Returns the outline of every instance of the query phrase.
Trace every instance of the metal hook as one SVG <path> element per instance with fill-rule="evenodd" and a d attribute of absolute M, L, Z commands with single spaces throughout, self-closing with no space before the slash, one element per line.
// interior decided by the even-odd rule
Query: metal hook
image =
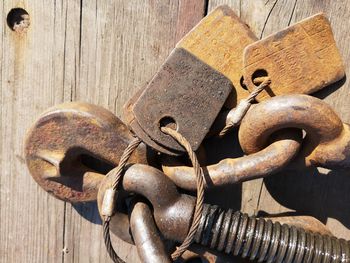
<path fill-rule="evenodd" d="M 112 113 L 101 107 L 86 103 L 78 102 L 60 104 L 43 113 L 28 132 L 25 143 L 25 152 L 26 162 L 30 172 L 33 177 L 41 187 L 61 200 L 73 202 L 96 200 L 97 191 L 104 174 L 109 171 L 105 169 L 106 165 L 111 169 L 118 164 L 121 154 L 133 137 L 127 126 Z M 147 149 L 145 145 L 141 144 L 132 156 L 130 162 L 148 163 L 153 161 L 152 152 Z M 98 168 L 103 165 L 103 169 Z"/>

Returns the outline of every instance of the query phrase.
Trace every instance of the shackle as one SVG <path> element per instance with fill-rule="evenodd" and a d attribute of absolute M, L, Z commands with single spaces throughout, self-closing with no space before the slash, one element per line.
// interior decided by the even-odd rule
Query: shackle
<path fill-rule="evenodd" d="M 350 262 L 350 245 L 347 241 L 326 235 L 310 232 L 303 229 L 260 218 L 250 217 L 246 214 L 223 209 L 214 205 L 205 204 L 199 227 L 195 236 L 195 242 L 211 249 L 255 260 L 262 262 L 328 262 L 332 259 L 336 262 Z M 152 205 L 155 222 L 160 232 L 165 238 L 179 242 L 184 240 L 190 225 L 195 204 L 195 198 L 178 192 L 175 184 L 160 171 L 155 168 L 141 164 L 134 164 L 127 168 L 121 182 L 122 190 L 135 193 L 143 196 L 149 200 Z M 121 213 L 116 211 L 116 215 L 111 218 L 110 228 L 115 234 L 121 229 L 129 229 L 128 225 L 119 221 Z M 98 206 L 101 210 L 105 190 L 109 188 L 114 178 L 107 176 L 101 184 L 98 196 Z"/>
<path fill-rule="evenodd" d="M 298 153 L 302 142 L 302 132 L 297 129 L 287 129 L 270 135 L 270 137 L 265 137 L 261 144 L 259 144 L 259 150 L 249 155 L 236 158 L 230 158 L 224 159 L 216 164 L 202 167 L 204 174 L 206 187 L 215 187 L 232 184 L 253 179 L 267 176 L 276 173 L 288 165 L 295 157 Z M 162 170 L 176 185 L 184 189 L 191 190 L 196 190 L 196 180 L 193 168 L 181 164 L 172 157 L 166 156 L 162 161 Z"/>
<path fill-rule="evenodd" d="M 259 151 L 264 141 L 273 133 L 286 128 L 297 128 L 306 132 L 306 134 L 301 151 L 293 164 L 293 167 L 318 166 L 332 169 L 335 168 L 350 168 L 350 136 L 349 125 L 343 122 L 329 105 L 320 99 L 306 95 L 284 95 L 274 97 L 258 104 L 248 112 L 242 121 L 239 131 L 239 140 L 242 148 L 245 153 L 250 154 Z"/>
<path fill-rule="evenodd" d="M 71 102 L 62 104 L 49 109 L 42 114 L 27 133 L 25 144 L 25 155 L 26 163 L 33 178 L 45 190 L 61 200 L 72 202 L 96 200 L 98 188 L 104 175 L 96 172 L 95 167 L 89 167 L 92 161 L 98 160 L 96 167 L 100 163 L 111 168 L 117 166 L 122 153 L 133 137 L 126 125 L 117 118 L 113 113 L 99 106 L 80 102 Z M 154 162 L 152 154 L 145 145 L 141 144 L 131 156 L 130 162 L 147 163 Z"/>
<path fill-rule="evenodd" d="M 178 192 L 175 184 L 165 177 L 161 171 L 148 165 L 134 164 L 127 167 L 122 180 L 121 187 L 123 191 L 135 193 L 144 197 L 152 203 L 153 207 L 153 212 L 156 223 L 159 230 L 165 238 L 178 241 L 182 240 L 186 237 L 190 224 L 190 219 L 194 209 L 195 199 L 187 195 L 183 196 Z M 129 229 L 129 221 L 127 213 L 116 213 L 112 218 L 110 222 L 110 228 L 115 234 L 126 242 L 133 243 L 131 236 L 123 230 Z M 97 200 L 99 210 L 101 215 L 101 209 L 105 191 L 110 187 L 110 184 L 114 178 L 107 175 L 101 183 L 98 193 Z M 176 221 L 176 224 L 171 223 Z M 114 231 L 116 228 L 117 232 Z"/>

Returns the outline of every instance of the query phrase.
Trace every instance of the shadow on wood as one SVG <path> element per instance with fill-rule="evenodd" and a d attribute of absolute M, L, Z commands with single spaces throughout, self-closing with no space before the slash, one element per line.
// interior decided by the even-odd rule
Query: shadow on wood
<path fill-rule="evenodd" d="M 315 168 L 302 171 L 290 171 L 281 173 L 264 179 L 265 186 L 271 195 L 277 202 L 286 207 L 296 211 L 293 215 L 307 215 L 314 216 L 322 222 L 326 223 L 328 218 L 334 218 L 341 222 L 345 227 L 350 228 L 350 210 L 346 208 L 350 201 L 350 197 L 349 193 L 350 185 L 350 172 L 343 170 L 324 172 L 320 172 Z"/>
<path fill-rule="evenodd" d="M 340 88 L 344 85 L 347 79 L 346 74 L 345 77 L 321 90 L 311 95 L 318 98 L 323 99 L 325 98 Z"/>
<path fill-rule="evenodd" d="M 206 152 L 207 164 L 213 164 L 217 163 L 223 159 L 228 158 L 235 158 L 243 156 L 243 153 L 238 140 L 238 130 L 237 129 L 223 137 L 213 137 L 209 139 L 205 140 L 204 145 Z M 231 208 L 234 210 L 241 210 L 242 192 L 242 184 L 240 183 L 238 184 L 230 185 L 222 187 L 216 188 L 210 188 L 206 190 L 206 202 L 218 205 L 224 208 Z"/>
<path fill-rule="evenodd" d="M 78 214 L 87 220 L 94 224 L 102 225 L 102 220 L 100 216 L 98 211 L 97 202 L 95 201 L 90 201 L 92 202 L 76 203 L 72 203 L 72 207 L 76 210 Z"/>

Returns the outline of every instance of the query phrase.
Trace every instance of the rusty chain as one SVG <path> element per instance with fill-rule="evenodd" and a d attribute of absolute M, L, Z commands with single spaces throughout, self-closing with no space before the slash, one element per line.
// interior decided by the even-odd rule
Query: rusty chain
<path fill-rule="evenodd" d="M 350 243 L 342 239 L 338 239 L 330 236 L 329 232 L 318 233 L 320 229 L 311 229 L 292 221 L 273 221 L 269 219 L 250 217 L 246 214 L 230 209 L 226 210 L 215 205 L 204 204 L 199 226 L 194 238 L 194 242 L 208 248 L 234 255 L 266 262 L 292 262 L 296 257 L 300 263 L 304 257 L 316 262 L 327 262 L 331 258 L 337 259 L 337 262 L 348 262 L 350 258 Z M 160 232 L 169 240 L 180 241 L 185 239 L 184 235 L 178 233 L 181 228 L 186 228 L 191 224 L 193 211 L 196 204 L 195 197 L 179 193 L 173 182 L 156 168 L 139 164 L 135 164 L 125 171 L 123 182 L 127 191 L 132 191 L 145 197 L 153 207 L 154 220 Z M 152 186 L 159 186 L 164 185 L 163 193 L 169 193 L 159 198 L 159 192 L 152 190 Z M 127 232 L 129 227 L 117 225 L 122 231 Z M 186 216 L 176 215 L 184 211 Z M 147 178 L 148 183 L 141 180 Z"/>

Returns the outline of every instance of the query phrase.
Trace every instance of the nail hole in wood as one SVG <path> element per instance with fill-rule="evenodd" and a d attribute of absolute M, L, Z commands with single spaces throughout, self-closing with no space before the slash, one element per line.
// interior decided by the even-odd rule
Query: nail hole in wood
<path fill-rule="evenodd" d="M 11 29 L 11 30 L 16 32 L 19 33 L 25 33 L 27 30 L 30 24 L 30 20 L 28 12 L 22 8 L 14 8 L 10 10 L 7 16 L 7 24 Z"/>

